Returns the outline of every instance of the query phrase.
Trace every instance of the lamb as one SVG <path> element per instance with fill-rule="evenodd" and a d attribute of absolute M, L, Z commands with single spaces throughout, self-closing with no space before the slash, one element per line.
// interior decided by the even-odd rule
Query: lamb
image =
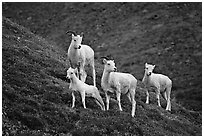
<path fill-rule="evenodd" d="M 149 104 L 149 95 L 148 88 L 151 87 L 151 86 L 156 88 L 156 96 L 158 104 L 158 106 L 162 106 L 160 104 L 160 93 L 161 93 L 163 97 L 167 102 L 166 110 L 171 111 L 171 106 L 170 97 L 172 85 L 172 81 L 166 76 L 161 74 L 157 74 L 153 73 L 153 69 L 155 68 L 155 65 L 153 65 L 145 63 L 145 71 L 144 76 L 142 81 L 147 89 L 146 94 L 147 95 L 146 98 L 146 103 Z"/>
<path fill-rule="evenodd" d="M 95 99 L 96 103 L 100 106 L 102 110 L 106 110 L 105 109 L 104 103 L 100 95 L 99 91 L 96 86 L 89 85 L 78 79 L 75 73 L 77 72 L 77 68 L 74 69 L 70 67 L 67 71 L 67 76 L 66 76 L 69 80 L 70 78 L 70 84 L 69 89 L 73 90 L 72 91 L 72 108 L 74 108 L 75 104 L 75 97 L 74 93 L 77 91 L 79 91 L 81 95 L 83 106 L 86 110 L 85 100 L 85 96 L 92 97 Z"/>
<path fill-rule="evenodd" d="M 135 92 L 137 85 L 137 79 L 132 75 L 128 73 L 126 73 L 114 72 L 118 69 L 115 66 L 114 60 L 109 60 L 103 59 L 104 67 L 104 69 L 101 81 L 101 86 L 105 93 L 106 98 L 107 110 L 109 110 L 109 103 L 110 97 L 108 94 L 108 92 L 113 93 L 115 92 L 116 94 L 119 110 L 122 111 L 120 99 L 121 94 L 126 94 L 129 100 L 132 104 L 132 110 L 131 114 L 133 118 L 135 114 L 136 103 L 135 98 Z"/>
<path fill-rule="evenodd" d="M 68 49 L 67 58 L 72 68 L 78 68 L 79 76 L 77 73 L 78 78 L 84 82 L 86 81 L 87 74 L 85 70 L 85 66 L 90 65 L 92 69 L 93 85 L 96 86 L 96 80 L 95 82 L 96 77 L 95 73 L 94 58 L 94 53 L 93 49 L 89 46 L 87 45 L 83 45 L 81 44 L 83 36 L 83 34 L 77 35 L 75 32 L 71 31 L 67 31 L 67 33 L 72 33 L 72 38 L 71 43 Z"/>

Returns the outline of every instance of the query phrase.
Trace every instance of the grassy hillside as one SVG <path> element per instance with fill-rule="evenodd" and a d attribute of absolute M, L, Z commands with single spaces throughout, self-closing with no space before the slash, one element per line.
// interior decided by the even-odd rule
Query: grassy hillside
<path fill-rule="evenodd" d="M 3 3 L 3 8 L 2 45 L 2 128 L 3 135 L 129 135 L 202 135 L 202 114 L 201 110 L 202 104 L 201 91 L 202 65 L 201 59 L 202 55 L 201 51 L 202 47 L 201 42 L 201 4 L 177 3 L 113 3 L 111 4 L 101 3 L 11 3 Z M 122 97 L 122 104 L 123 112 L 119 112 L 117 104 L 114 99 L 111 100 L 110 111 L 101 111 L 91 98 L 86 99 L 87 109 L 83 109 L 79 96 L 77 95 L 76 108 L 71 109 L 71 95 L 66 78 L 66 70 L 69 65 L 65 64 L 67 45 L 70 41 L 70 37 L 64 34 L 68 30 L 85 31 L 84 43 L 90 44 L 96 52 L 97 85 L 100 89 L 100 79 L 103 67 L 100 62 L 100 57 L 106 55 L 114 57 L 119 70 L 125 72 L 130 72 L 140 80 L 143 78 L 143 68 L 145 62 L 153 63 L 157 65 L 155 72 L 160 72 L 168 75 L 173 80 L 172 103 L 172 112 L 164 111 L 166 104 L 164 100 L 161 101 L 162 109 L 157 106 L 154 92 L 150 94 L 150 105 L 145 105 L 145 93 L 140 81 L 136 96 L 137 106 L 136 116 L 131 118 L 130 113 L 131 105 L 125 97 Z M 87 83 L 93 82 L 88 76 Z M 104 94 L 101 94 L 105 102 Z"/>
<path fill-rule="evenodd" d="M 96 60 L 102 56 L 113 56 L 120 71 L 129 72 L 134 75 L 140 80 L 142 79 L 144 71 L 144 63 L 146 62 L 151 63 L 156 65 L 155 72 L 166 74 L 173 80 L 173 96 L 186 107 L 193 110 L 201 110 L 202 108 L 202 54 L 202 11 L 202 3 L 3 3 L 3 15 L 28 28 L 34 33 L 42 36 L 57 46 L 61 48 L 66 52 L 70 41 L 71 36 L 64 34 L 68 30 L 73 30 L 79 33 L 83 31 L 85 34 L 83 42 L 90 45 L 95 50 Z"/>

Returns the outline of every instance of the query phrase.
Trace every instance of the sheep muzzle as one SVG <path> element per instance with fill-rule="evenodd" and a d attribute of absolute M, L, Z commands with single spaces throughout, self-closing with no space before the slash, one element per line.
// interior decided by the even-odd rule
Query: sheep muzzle
<path fill-rule="evenodd" d="M 150 72 L 146 74 L 148 75 L 146 76 L 149 76 L 153 73 Z"/>

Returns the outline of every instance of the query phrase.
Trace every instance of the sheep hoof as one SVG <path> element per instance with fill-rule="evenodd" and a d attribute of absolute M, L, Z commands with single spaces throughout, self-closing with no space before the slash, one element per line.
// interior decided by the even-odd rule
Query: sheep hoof
<path fill-rule="evenodd" d="M 169 109 L 167 109 L 165 110 L 171 112 L 171 110 Z"/>

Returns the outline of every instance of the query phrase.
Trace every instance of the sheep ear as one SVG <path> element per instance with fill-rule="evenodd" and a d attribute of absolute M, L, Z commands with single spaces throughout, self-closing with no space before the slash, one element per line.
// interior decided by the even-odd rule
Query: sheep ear
<path fill-rule="evenodd" d="M 147 63 L 145 63 L 145 68 L 147 65 Z"/>
<path fill-rule="evenodd" d="M 153 65 L 153 68 L 155 68 L 155 65 Z"/>
<path fill-rule="evenodd" d="M 105 59 L 103 59 L 103 64 L 106 64 L 107 62 L 107 60 Z"/>
<path fill-rule="evenodd" d="M 82 38 L 84 35 L 84 33 L 82 31 L 80 35 Z"/>
<path fill-rule="evenodd" d="M 78 71 L 77 67 L 76 69 L 75 67 L 74 72 L 77 73 Z"/>

